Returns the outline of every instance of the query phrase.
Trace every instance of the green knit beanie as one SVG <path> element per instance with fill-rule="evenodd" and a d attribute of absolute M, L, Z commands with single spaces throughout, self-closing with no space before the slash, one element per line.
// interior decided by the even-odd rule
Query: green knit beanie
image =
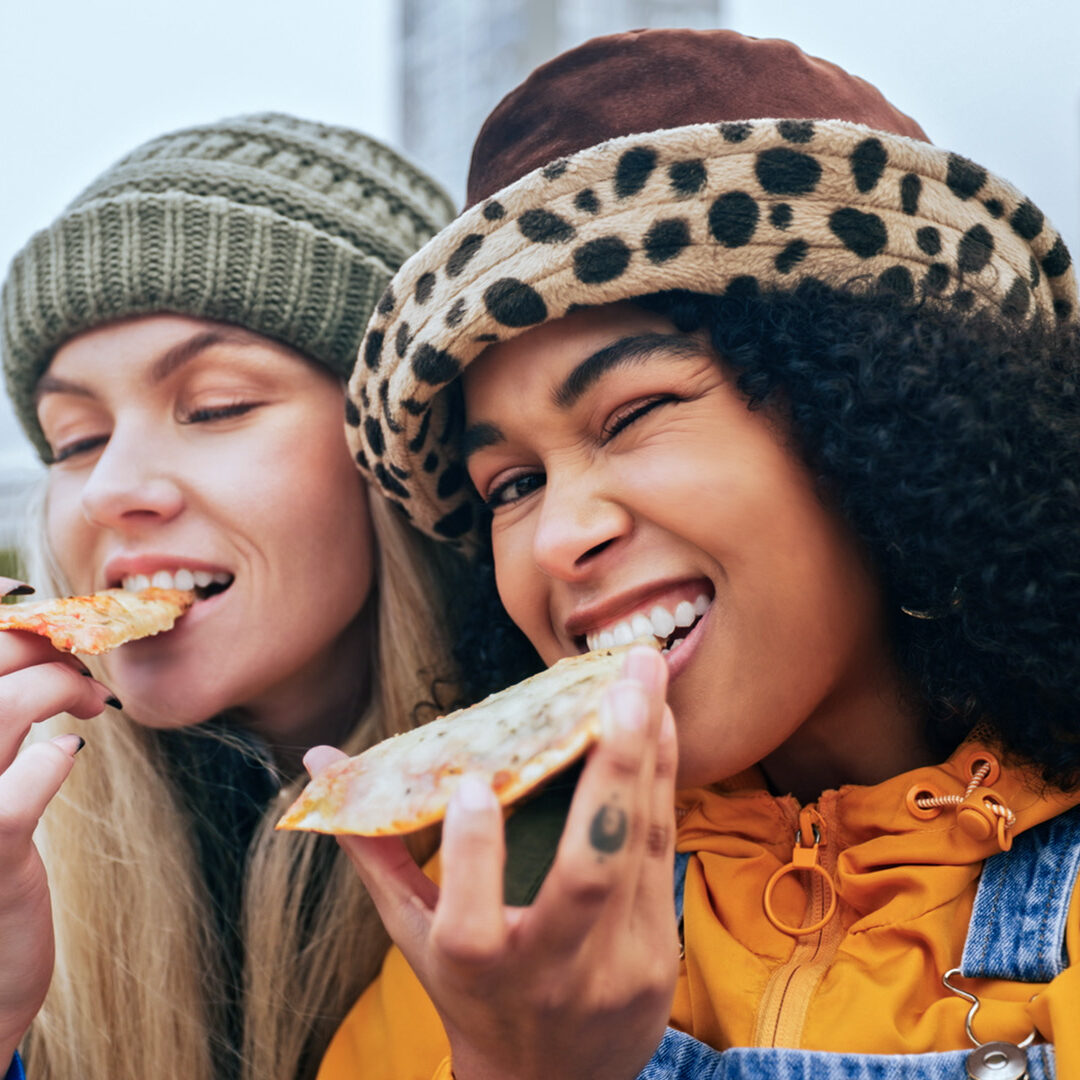
<path fill-rule="evenodd" d="M 0 345 L 6 381 L 17 415 L 42 457 L 48 461 L 49 448 L 37 421 L 33 390 L 58 347 L 78 332 L 127 316 L 159 312 L 182 314 L 239 325 L 281 342 L 347 377 L 376 301 L 400 263 L 450 221 L 455 209 L 446 192 L 390 148 L 360 133 L 279 114 L 259 114 L 182 130 L 150 141 L 123 158 L 80 194 L 51 226 L 35 234 L 14 259 L 2 288 Z"/>

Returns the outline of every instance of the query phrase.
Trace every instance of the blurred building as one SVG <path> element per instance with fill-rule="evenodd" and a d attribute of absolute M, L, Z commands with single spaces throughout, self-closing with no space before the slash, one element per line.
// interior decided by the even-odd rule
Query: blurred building
<path fill-rule="evenodd" d="M 720 26 L 723 0 L 437 0 L 403 0 L 401 7 L 401 129 L 403 146 L 413 159 L 444 183 L 460 204 L 463 198 L 471 145 L 485 118 L 497 102 L 538 64 L 595 35 L 641 27 L 682 26 L 702 29 Z"/>

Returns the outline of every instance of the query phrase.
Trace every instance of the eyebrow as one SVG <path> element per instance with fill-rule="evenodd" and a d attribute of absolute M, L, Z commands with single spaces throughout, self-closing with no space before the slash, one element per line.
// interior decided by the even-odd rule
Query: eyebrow
<path fill-rule="evenodd" d="M 183 366 L 208 349 L 221 344 L 253 345 L 260 343 L 258 338 L 240 329 L 216 329 L 201 331 L 167 349 L 154 360 L 148 374 L 148 380 L 151 385 L 157 385 Z M 45 394 L 60 393 L 93 398 L 93 392 L 82 384 L 46 372 L 38 381 L 35 390 L 35 405 Z"/>
<path fill-rule="evenodd" d="M 148 377 L 151 385 L 159 384 L 180 368 L 203 352 L 217 345 L 224 344 L 250 345 L 258 343 L 258 339 L 240 329 L 213 329 L 198 333 L 166 350 L 152 364 Z"/>
<path fill-rule="evenodd" d="M 463 434 L 461 444 L 461 450 L 463 461 L 467 462 L 472 455 L 484 448 L 505 441 L 505 437 L 502 431 L 494 424 L 483 422 L 468 427 Z"/>
<path fill-rule="evenodd" d="M 646 333 L 626 337 L 613 342 L 582 360 L 552 392 L 552 400 L 559 409 L 569 409 L 606 373 L 615 368 L 644 362 L 663 354 L 681 357 L 699 356 L 703 353 L 701 344 L 688 336 L 680 334 Z"/>

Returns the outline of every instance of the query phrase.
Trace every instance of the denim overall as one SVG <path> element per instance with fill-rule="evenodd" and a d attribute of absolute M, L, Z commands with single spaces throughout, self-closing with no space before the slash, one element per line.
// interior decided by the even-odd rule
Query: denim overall
<path fill-rule="evenodd" d="M 1010 852 L 997 854 L 984 863 L 961 963 L 962 975 L 1022 982 L 1047 983 L 1067 967 L 1064 939 L 1069 902 L 1080 866 L 1080 807 L 1020 834 Z M 720 1052 L 682 1032 L 668 1028 L 659 1047 L 637 1080 L 959 1080 L 966 1080 L 968 1050 L 911 1054 L 861 1054 L 769 1048 L 733 1048 Z M 1026 1049 L 1029 1080 L 1056 1080 L 1053 1046 L 1039 1043 Z M 688 853 L 676 855 L 675 878 L 676 909 L 681 919 Z"/>

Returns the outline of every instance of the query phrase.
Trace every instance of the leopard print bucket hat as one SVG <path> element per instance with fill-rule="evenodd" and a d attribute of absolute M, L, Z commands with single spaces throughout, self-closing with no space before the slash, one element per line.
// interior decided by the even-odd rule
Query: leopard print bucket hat
<path fill-rule="evenodd" d="M 484 349 L 584 305 L 599 305 L 669 288 L 719 294 L 734 286 L 793 287 L 810 276 L 833 285 L 879 289 L 963 311 L 991 309 L 1009 321 L 1074 319 L 1078 297 L 1069 252 L 1041 212 L 1015 188 L 964 157 L 930 145 L 921 128 L 867 83 L 782 41 L 750 39 L 730 31 L 657 30 L 597 38 L 539 68 L 493 111 L 474 146 L 466 211 L 404 264 L 380 299 L 364 340 L 349 389 L 348 434 L 359 467 L 426 533 L 461 546 L 473 541 L 475 501 L 456 447 L 462 419 L 457 377 Z"/>

